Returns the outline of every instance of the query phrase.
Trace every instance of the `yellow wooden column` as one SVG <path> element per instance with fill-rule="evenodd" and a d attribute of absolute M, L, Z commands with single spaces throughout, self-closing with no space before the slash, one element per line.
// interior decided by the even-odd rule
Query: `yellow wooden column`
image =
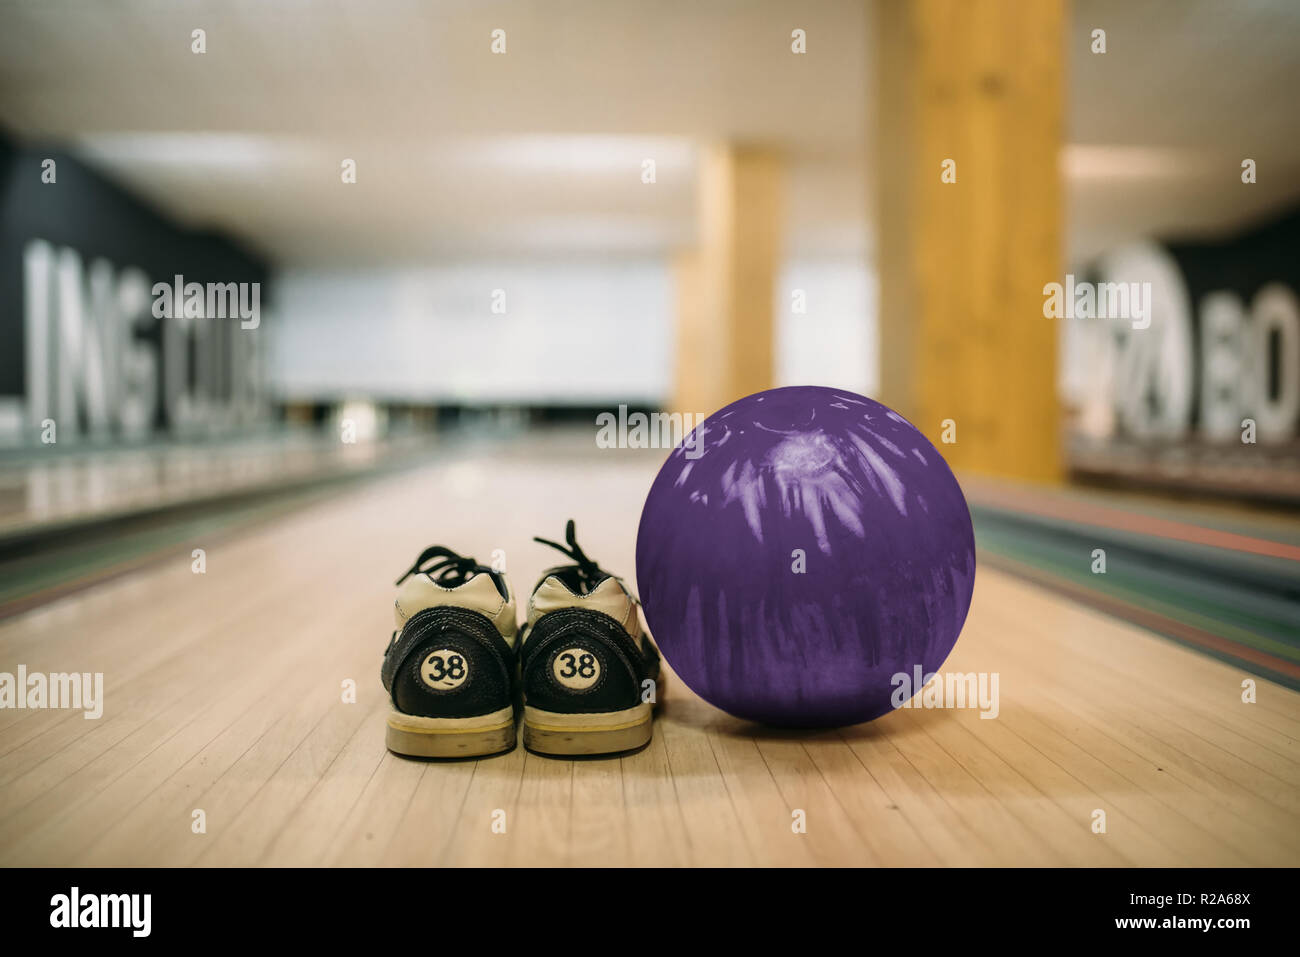
<path fill-rule="evenodd" d="M 938 445 L 946 419 L 956 424 L 956 444 L 938 446 L 953 467 L 1034 480 L 1055 480 L 1061 472 L 1061 425 L 1057 391 L 1057 342 L 1055 321 L 1043 317 L 1043 285 L 1061 279 L 1063 214 L 1059 154 L 1063 140 L 1065 0 L 877 0 L 877 99 L 875 140 L 878 267 L 880 271 L 881 398 L 911 420 Z"/>
<path fill-rule="evenodd" d="M 724 145 L 704 149 L 700 162 L 698 247 L 681 254 L 676 264 L 678 299 L 676 359 L 673 410 L 707 414 L 740 397 L 773 386 L 773 347 L 774 301 L 780 257 L 781 219 L 781 161 L 775 152 L 759 147 Z"/>

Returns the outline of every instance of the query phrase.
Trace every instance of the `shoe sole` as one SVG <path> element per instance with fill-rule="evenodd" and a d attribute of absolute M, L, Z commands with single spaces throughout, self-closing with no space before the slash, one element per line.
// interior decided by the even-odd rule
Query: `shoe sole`
<path fill-rule="evenodd" d="M 494 713 L 466 718 L 426 718 L 392 710 L 387 721 L 386 743 L 389 750 L 402 755 L 422 757 L 451 758 L 486 756 L 513 749 L 516 743 L 516 725 L 513 705 Z"/>
<path fill-rule="evenodd" d="M 651 740 L 653 732 L 653 711 L 651 703 L 643 703 L 633 708 L 615 712 L 589 714 L 550 712 L 525 705 L 523 724 L 523 743 L 527 749 L 544 754 L 570 756 L 609 754 L 633 750 L 642 747 Z"/>

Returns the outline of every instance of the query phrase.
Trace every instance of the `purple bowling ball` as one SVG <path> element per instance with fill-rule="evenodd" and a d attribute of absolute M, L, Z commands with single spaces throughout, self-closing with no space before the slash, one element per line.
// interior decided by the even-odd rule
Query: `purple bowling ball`
<path fill-rule="evenodd" d="M 958 638 L 970 604 L 976 565 L 971 517 L 962 491 L 940 453 L 914 426 L 884 405 L 848 391 L 802 385 L 770 390 L 740 399 L 708 417 L 671 455 L 659 471 L 642 511 L 636 547 L 637 583 L 649 628 L 675 673 L 702 698 L 737 717 L 785 727 L 841 726 L 875 719 L 911 696 L 895 689 L 921 690 L 894 679 L 919 667 L 926 676 L 941 666 Z"/>

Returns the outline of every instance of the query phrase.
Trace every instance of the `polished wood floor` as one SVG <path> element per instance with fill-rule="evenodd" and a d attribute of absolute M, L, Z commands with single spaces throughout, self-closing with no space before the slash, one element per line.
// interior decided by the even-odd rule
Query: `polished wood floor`
<path fill-rule="evenodd" d="M 573 516 L 584 547 L 607 567 L 631 574 L 639 505 L 659 460 L 651 454 L 525 448 L 508 456 L 485 448 L 344 492 L 249 532 L 192 545 L 207 550 L 207 573 L 193 574 L 189 547 L 165 562 L 0 622 L 0 671 L 104 671 L 107 703 L 99 721 L 74 712 L 0 710 L 0 864 L 179 865 L 690 865 L 1300 865 L 1300 695 L 1258 679 L 1256 703 L 1242 703 L 1244 673 L 988 568 L 981 569 L 967 629 L 944 670 L 998 673 L 1001 713 L 990 721 L 973 710 L 902 710 L 868 725 L 816 734 L 776 733 L 737 721 L 704 704 L 671 676 L 652 745 L 618 759 L 554 760 L 524 752 L 459 764 L 412 761 L 385 752 L 379 661 L 390 628 L 391 582 L 423 547 L 436 541 L 485 558 L 502 548 L 517 588 L 527 589 L 554 554 L 530 541 L 532 534 L 558 537 Z M 206 817 L 206 834 L 192 830 L 196 809 Z M 343 701 L 348 680 L 356 683 L 356 703 Z M 800 810 L 807 833 L 791 830 Z"/>

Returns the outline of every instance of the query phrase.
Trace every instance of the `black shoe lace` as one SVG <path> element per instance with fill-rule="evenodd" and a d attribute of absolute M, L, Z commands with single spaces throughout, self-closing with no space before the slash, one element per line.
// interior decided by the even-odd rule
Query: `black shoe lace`
<path fill-rule="evenodd" d="M 601 568 L 598 564 L 586 555 L 576 541 L 574 520 L 570 519 L 566 525 L 566 546 L 551 540 L 534 536 L 534 541 L 556 549 L 574 562 L 573 566 L 564 570 L 572 573 L 581 593 L 588 593 L 607 578 L 617 578 Z"/>
<path fill-rule="evenodd" d="M 464 584 L 477 574 L 488 574 L 503 598 L 509 598 L 503 575 L 491 567 L 480 563 L 471 556 L 463 556 L 443 546 L 432 546 L 422 552 L 412 565 L 394 584 L 399 585 L 413 574 L 425 574 L 442 587 L 454 588 Z"/>

